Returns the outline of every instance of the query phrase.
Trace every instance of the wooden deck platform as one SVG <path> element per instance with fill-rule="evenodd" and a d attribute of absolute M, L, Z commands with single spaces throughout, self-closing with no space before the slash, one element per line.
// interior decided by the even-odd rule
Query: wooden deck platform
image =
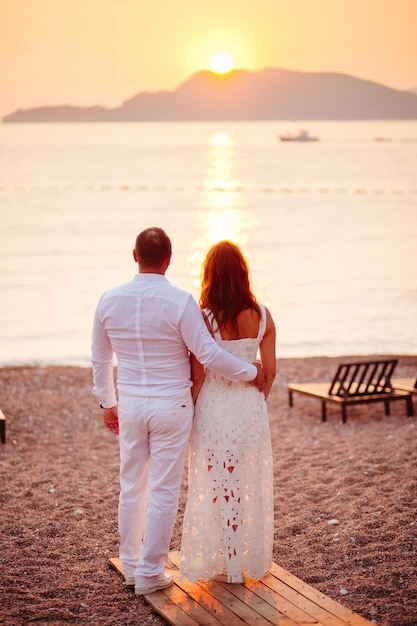
<path fill-rule="evenodd" d="M 274 563 L 269 574 L 257 583 L 247 578 L 244 584 L 229 584 L 211 581 L 200 582 L 195 584 L 179 582 L 179 552 L 174 551 L 170 553 L 170 561 L 167 565 L 167 569 L 174 577 L 174 584 L 166 589 L 143 597 L 171 626 L 347 626 L 370 626 L 371 623 L 336 601 L 326 596 Z M 123 577 L 119 558 L 111 558 L 108 564 Z"/>

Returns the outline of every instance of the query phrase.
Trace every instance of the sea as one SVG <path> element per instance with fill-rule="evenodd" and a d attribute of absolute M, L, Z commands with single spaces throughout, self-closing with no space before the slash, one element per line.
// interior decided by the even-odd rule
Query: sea
<path fill-rule="evenodd" d="M 293 357 L 397 354 L 417 354 L 417 121 L 312 121 L 173 123 L 0 124 L 0 367 L 33 364 L 89 365 L 91 328 L 95 308 L 102 291 L 131 279 L 137 270 L 132 254 L 136 234 L 148 226 L 162 226 L 173 240 L 173 259 L 166 276 L 172 283 L 191 292 L 198 301 L 201 264 L 209 247 L 219 240 L 229 239 L 240 245 L 249 262 L 253 289 L 258 299 L 269 307 L 277 327 L 277 357 Z M 302 127 L 319 140 L 314 142 L 282 142 L 278 135 L 298 132 Z"/>

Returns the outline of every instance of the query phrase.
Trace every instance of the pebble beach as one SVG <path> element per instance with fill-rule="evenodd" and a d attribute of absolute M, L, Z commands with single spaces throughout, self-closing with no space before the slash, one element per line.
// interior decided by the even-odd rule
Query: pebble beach
<path fill-rule="evenodd" d="M 416 509 L 417 481 L 416 415 L 417 403 L 414 398 L 415 418 L 407 418 L 403 402 L 393 403 L 390 416 L 385 416 L 383 403 L 349 407 L 347 423 L 342 423 L 338 406 L 329 406 L 327 423 L 321 421 L 320 401 L 296 394 L 293 409 L 288 406 L 287 384 L 293 382 L 330 380 L 339 362 L 354 361 L 355 357 L 278 359 L 276 379 L 268 403 L 274 459 L 275 528 L 274 561 L 301 579 L 379 626 L 411 626 L 417 624 Z M 118 575 L 108 567 L 108 558 L 117 556 L 118 438 L 105 430 L 92 388 L 92 369 L 69 366 L 0 368 L 0 407 L 7 419 L 6 444 L 0 444 L 1 549 L 0 554 L 1 580 L 0 622 L 5 626 L 19 626 L 33 622 L 38 624 L 157 625 L 168 624 L 142 600 L 124 587 Z M 179 550 L 187 483 L 185 466 L 178 513 L 171 544 L 172 550 Z M 416 377 L 417 356 L 399 356 L 396 377 Z"/>

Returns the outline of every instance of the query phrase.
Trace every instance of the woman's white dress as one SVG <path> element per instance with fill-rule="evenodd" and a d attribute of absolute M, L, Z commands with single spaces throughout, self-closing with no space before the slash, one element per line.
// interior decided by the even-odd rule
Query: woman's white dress
<path fill-rule="evenodd" d="M 257 581 L 271 567 L 274 522 L 273 499 L 273 466 L 269 425 L 264 395 L 253 386 L 244 382 L 234 383 L 207 369 L 204 382 L 197 400 L 189 450 L 188 497 L 184 518 L 181 551 L 180 579 L 193 581 L 226 575 L 228 582 L 240 582 L 243 574 Z M 266 320 L 265 309 L 261 304 L 262 314 L 257 338 L 248 338 L 236 340 L 222 340 L 210 311 L 205 311 L 212 326 L 215 338 L 222 347 L 247 362 L 254 362 L 265 331 Z"/>

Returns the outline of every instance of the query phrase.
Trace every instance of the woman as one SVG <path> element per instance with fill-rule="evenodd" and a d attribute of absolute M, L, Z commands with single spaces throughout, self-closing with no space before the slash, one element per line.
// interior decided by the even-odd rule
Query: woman
<path fill-rule="evenodd" d="M 232 383 L 208 369 L 207 373 L 192 355 L 193 396 L 196 403 L 193 429 L 190 442 L 188 500 L 184 517 L 181 553 L 180 578 L 194 582 L 199 578 L 220 580 L 231 583 L 243 582 L 245 575 L 257 581 L 271 567 L 274 517 L 273 512 L 273 478 L 271 445 L 266 403 L 276 372 L 275 339 L 275 327 L 270 312 L 256 301 L 250 287 L 248 266 L 240 249 L 230 241 L 222 241 L 211 248 L 204 262 L 200 304 L 207 326 L 222 347 L 250 363 L 255 361 L 259 349 L 262 366 L 267 377 L 263 393 L 247 383 Z"/>

